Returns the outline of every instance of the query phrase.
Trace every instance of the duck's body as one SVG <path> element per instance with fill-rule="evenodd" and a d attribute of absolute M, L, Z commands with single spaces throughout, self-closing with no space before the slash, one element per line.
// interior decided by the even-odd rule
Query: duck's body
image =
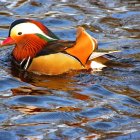
<path fill-rule="evenodd" d="M 11 25 L 9 33 L 9 37 L 0 44 L 3 46 L 9 44 L 16 44 L 14 49 L 12 53 L 13 59 L 15 62 L 17 64 L 22 68 L 28 71 L 34 72 L 42 74 L 52 75 L 56 75 L 61 74 L 67 72 L 71 70 L 75 70 L 88 69 L 93 68 L 93 61 L 96 57 L 94 56 L 93 60 L 91 60 L 91 56 L 93 52 L 97 49 L 97 41 L 86 32 L 82 27 L 78 27 L 76 40 L 75 42 L 71 41 L 65 41 L 61 40 L 49 30 L 49 29 L 39 22 L 33 20 L 25 19 L 14 21 Z"/>

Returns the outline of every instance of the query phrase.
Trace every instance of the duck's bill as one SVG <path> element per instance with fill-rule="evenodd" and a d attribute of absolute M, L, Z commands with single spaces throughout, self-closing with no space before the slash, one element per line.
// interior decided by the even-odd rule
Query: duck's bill
<path fill-rule="evenodd" d="M 11 45 L 15 44 L 15 42 L 11 37 L 7 37 L 6 39 L 0 42 L 0 47 L 4 46 Z"/>

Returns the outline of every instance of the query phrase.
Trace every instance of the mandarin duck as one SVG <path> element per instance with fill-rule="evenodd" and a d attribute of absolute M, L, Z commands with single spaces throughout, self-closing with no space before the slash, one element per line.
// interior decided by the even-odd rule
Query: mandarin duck
<path fill-rule="evenodd" d="M 9 35 L 5 40 L 1 42 L 1 46 L 3 46 L 15 44 L 15 46 L 12 52 L 12 61 L 21 68 L 27 71 L 41 74 L 52 75 L 56 75 L 65 73 L 72 70 L 92 69 L 95 68 L 105 67 L 105 65 L 100 63 L 98 63 L 98 58 L 102 57 L 101 56 L 113 52 L 95 52 L 98 48 L 98 44 L 96 39 L 92 37 L 85 31 L 83 27 L 78 27 L 76 37 L 76 41 L 65 41 L 60 39 L 52 32 L 45 26 L 41 23 L 37 21 L 28 19 L 21 19 L 14 21 L 11 25 L 9 31 Z M 107 62 L 105 58 L 104 63 Z"/>

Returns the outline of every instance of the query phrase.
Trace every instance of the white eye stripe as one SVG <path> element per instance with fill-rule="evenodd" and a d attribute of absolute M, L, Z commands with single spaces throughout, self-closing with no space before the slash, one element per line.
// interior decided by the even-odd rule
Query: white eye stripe
<path fill-rule="evenodd" d="M 52 38 L 48 36 L 45 34 L 43 34 L 45 37 L 51 40 L 58 40 L 53 38 Z"/>
<path fill-rule="evenodd" d="M 37 33 L 42 35 L 49 39 L 53 40 L 57 40 L 55 39 L 51 37 L 50 37 L 43 32 L 39 27 L 32 23 L 21 23 L 15 26 L 11 29 L 11 33 L 10 34 L 20 35 L 17 33 L 21 32 L 23 34 L 33 34 Z"/>

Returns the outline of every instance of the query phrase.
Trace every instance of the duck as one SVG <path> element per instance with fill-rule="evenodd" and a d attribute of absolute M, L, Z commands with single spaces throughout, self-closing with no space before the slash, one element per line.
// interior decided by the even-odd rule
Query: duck
<path fill-rule="evenodd" d="M 15 45 L 11 55 L 12 55 L 12 61 L 19 68 L 29 72 L 38 73 L 36 74 L 55 75 L 59 75 L 65 73 L 67 73 L 71 71 L 86 70 L 97 68 L 102 68 L 107 66 L 104 64 L 107 60 L 108 59 L 104 59 L 102 63 L 98 61 L 103 55 L 108 54 L 113 52 L 109 51 L 111 52 L 97 52 L 98 48 L 98 43 L 96 39 L 86 32 L 84 28 L 79 26 L 77 29 L 76 35 L 76 39 L 75 41 L 63 40 L 61 39 L 53 33 L 50 29 L 40 22 L 35 20 L 29 19 L 18 19 L 13 22 L 10 26 L 9 30 L 9 34 L 7 38 L 5 40 L 1 41 L 0 46 L 1 47 L 9 45 Z"/>

